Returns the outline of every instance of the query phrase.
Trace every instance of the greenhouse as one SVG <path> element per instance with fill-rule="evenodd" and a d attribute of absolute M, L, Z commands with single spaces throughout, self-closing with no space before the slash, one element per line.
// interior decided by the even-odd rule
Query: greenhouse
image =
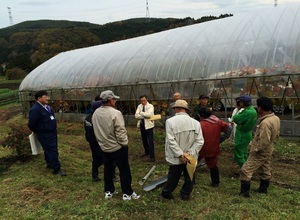
<path fill-rule="evenodd" d="M 24 115 L 28 113 L 30 106 L 34 101 L 34 92 L 43 89 L 48 91 L 51 97 L 52 108 L 63 118 L 69 118 L 75 114 L 86 114 L 89 110 L 91 101 L 104 90 L 111 89 L 121 97 L 117 107 L 124 113 L 126 122 L 135 111 L 140 95 L 145 94 L 154 106 L 157 114 L 166 115 L 167 108 L 173 97 L 173 93 L 179 91 L 192 107 L 196 104 L 200 94 L 205 93 L 210 96 L 210 101 L 218 117 L 223 118 L 230 117 L 235 97 L 245 94 L 249 94 L 255 103 L 256 98 L 263 96 L 271 97 L 274 102 L 274 110 L 282 120 L 281 134 L 285 135 L 293 135 L 300 136 L 300 10 L 300 3 L 281 6 L 266 8 L 265 10 L 249 13 L 174 29 L 131 39 L 60 53 L 33 70 L 22 82 L 19 89 L 20 98 Z"/>

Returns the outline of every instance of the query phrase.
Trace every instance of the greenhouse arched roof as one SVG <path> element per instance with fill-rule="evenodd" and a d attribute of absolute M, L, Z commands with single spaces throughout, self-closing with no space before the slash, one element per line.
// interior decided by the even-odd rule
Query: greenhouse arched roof
<path fill-rule="evenodd" d="M 300 3 L 268 8 L 264 10 L 246 14 L 242 14 L 231 17 L 183 27 L 135 38 L 61 53 L 52 58 L 39 66 L 26 76 L 20 86 L 19 91 L 46 89 L 62 89 L 85 88 L 126 85 L 141 83 L 149 83 L 196 80 L 237 76 L 249 69 L 257 74 L 282 72 L 282 70 L 299 73 L 300 59 Z"/>

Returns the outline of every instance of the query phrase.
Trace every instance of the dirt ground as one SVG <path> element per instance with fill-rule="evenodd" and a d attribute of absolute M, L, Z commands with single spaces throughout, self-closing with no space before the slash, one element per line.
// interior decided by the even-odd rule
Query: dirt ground
<path fill-rule="evenodd" d="M 275 157 L 274 159 L 273 157 L 273 171 L 272 182 L 283 187 L 300 191 L 300 183 L 299 185 L 300 180 L 300 176 L 299 172 L 300 168 L 300 163 L 299 158 L 285 158 L 283 157 L 279 158 Z"/>
<path fill-rule="evenodd" d="M 1 124 L 10 119 L 14 117 L 15 115 L 20 113 L 21 111 L 21 106 L 16 106 L 12 107 L 9 107 L 11 108 L 1 110 L 0 108 L 0 122 Z"/>
<path fill-rule="evenodd" d="M 300 184 L 299 186 L 300 178 L 299 172 L 300 168 L 300 163 L 298 159 L 292 158 L 286 158 L 281 155 L 279 156 L 274 156 L 272 160 L 272 175 L 271 182 L 273 185 L 277 185 L 284 188 L 300 191 Z M 233 174 L 238 171 L 238 167 L 233 160 L 233 153 L 231 152 L 223 151 L 220 156 L 220 160 L 219 165 L 223 170 L 223 174 L 220 174 L 226 176 L 233 178 L 237 178 L 239 177 Z M 254 174 L 252 180 L 259 182 L 259 177 L 256 172 Z"/>

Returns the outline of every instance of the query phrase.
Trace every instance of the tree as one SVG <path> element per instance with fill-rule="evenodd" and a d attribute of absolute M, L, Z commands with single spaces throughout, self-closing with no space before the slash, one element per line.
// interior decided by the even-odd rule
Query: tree
<path fill-rule="evenodd" d="M 25 78 L 25 77 L 27 74 L 28 73 L 24 70 L 17 67 L 14 68 L 10 69 L 9 68 L 6 72 L 6 76 L 8 80 L 12 80 L 21 79 Z"/>

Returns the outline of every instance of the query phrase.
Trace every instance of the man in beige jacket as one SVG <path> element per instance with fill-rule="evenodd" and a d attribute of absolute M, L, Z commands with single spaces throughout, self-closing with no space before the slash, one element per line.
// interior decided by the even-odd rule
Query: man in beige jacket
<path fill-rule="evenodd" d="M 117 192 L 115 188 L 113 180 L 114 176 L 114 162 L 115 162 L 119 170 L 120 179 L 123 196 L 123 200 L 139 199 L 137 198 L 141 197 L 133 191 L 131 186 L 132 180 L 131 172 L 128 159 L 128 138 L 122 113 L 118 110 L 115 107 L 117 101 L 120 97 L 115 95 L 111 90 L 105 90 L 100 95 L 103 104 L 100 108 L 96 109 L 92 117 L 92 122 L 96 139 L 101 148 L 103 152 L 104 168 L 104 184 L 105 198 L 108 199 L 112 198 Z"/>
<path fill-rule="evenodd" d="M 135 119 L 139 119 L 138 123 L 138 127 L 140 127 L 140 131 L 141 133 L 144 150 L 144 155 L 143 153 L 142 157 L 146 156 L 150 156 L 150 161 L 155 163 L 154 144 L 153 135 L 154 121 L 150 120 L 150 117 L 154 115 L 154 109 L 153 105 L 148 102 L 147 97 L 146 95 L 142 95 L 141 97 L 140 95 L 140 102 L 141 104 L 137 107 L 135 115 Z"/>
<path fill-rule="evenodd" d="M 272 112 L 273 104 L 269 98 L 265 97 L 261 97 L 257 99 L 257 108 L 259 116 L 255 134 L 250 147 L 250 153 L 247 161 L 243 165 L 240 171 L 241 186 L 241 190 L 239 195 L 245 197 L 250 197 L 249 193 L 250 187 L 250 182 L 253 174 L 256 170 L 260 177 L 260 184 L 259 188 L 255 191 L 259 193 L 267 193 L 267 189 L 271 178 L 271 159 L 273 151 L 273 144 L 275 140 L 278 136 L 280 131 L 280 119 Z"/>

